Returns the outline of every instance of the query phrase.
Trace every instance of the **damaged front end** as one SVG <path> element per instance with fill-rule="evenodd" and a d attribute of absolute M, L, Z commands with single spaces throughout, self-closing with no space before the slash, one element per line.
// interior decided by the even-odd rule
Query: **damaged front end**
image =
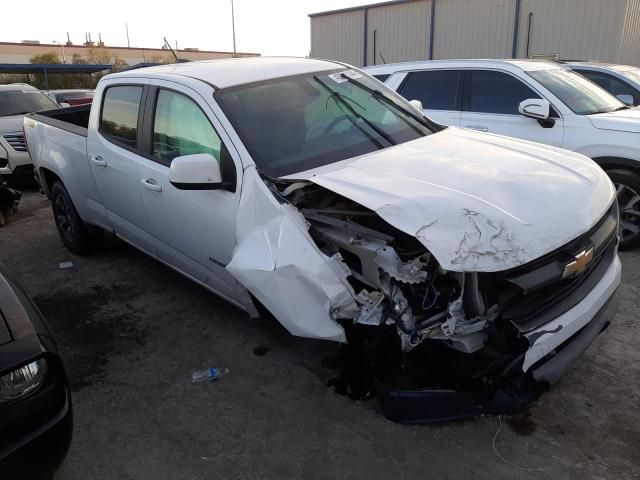
<path fill-rule="evenodd" d="M 403 422 L 441 421 L 489 413 L 515 413 L 528 407 L 549 383 L 546 378 L 534 378 L 532 363 L 542 363 L 564 347 L 527 359 L 527 353 L 543 334 L 537 329 L 577 304 L 590 290 L 616 257 L 616 212 L 612 210 L 587 234 L 541 259 L 502 272 L 469 272 L 445 270 L 420 240 L 389 224 L 377 212 L 312 182 L 266 182 L 280 209 L 289 213 L 273 217 L 272 225 L 247 235 L 229 269 L 267 309 L 295 335 L 346 341 L 340 377 L 331 382 L 337 392 L 361 399 L 379 394 L 386 417 Z M 565 271 L 558 271 L 572 252 L 586 242 L 595 247 L 587 273 L 565 277 Z M 260 248 L 260 258 L 272 258 L 261 270 L 241 264 L 244 258 L 254 262 Z M 244 250 L 253 252 L 253 257 L 241 255 Z M 306 266 L 299 266 L 302 258 L 308 259 Z"/>

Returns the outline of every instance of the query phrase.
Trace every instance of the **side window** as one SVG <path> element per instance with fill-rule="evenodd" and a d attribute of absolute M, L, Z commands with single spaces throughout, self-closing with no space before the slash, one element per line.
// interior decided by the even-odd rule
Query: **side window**
<path fill-rule="evenodd" d="M 630 95 L 637 101 L 640 93 L 623 81 L 611 75 L 600 72 L 575 70 L 579 73 L 591 81 L 595 83 L 610 93 L 615 96 L 620 95 Z"/>
<path fill-rule="evenodd" d="M 222 143 L 220 138 L 204 113 L 196 103 L 184 95 L 171 91 L 161 89 L 158 93 L 154 117 L 152 147 L 152 155 L 163 163 L 169 165 L 173 159 L 179 156 L 202 153 L 209 153 L 220 163 L 221 157 L 221 151 Z"/>
<path fill-rule="evenodd" d="M 444 70 L 435 70 L 431 71 L 422 71 L 409 73 L 399 91 L 402 96 L 409 100 L 417 99 L 421 101 L 425 109 L 442 110 L 460 110 L 460 101 L 462 90 L 462 75 L 460 71 Z"/>
<path fill-rule="evenodd" d="M 376 75 L 371 75 L 375 78 L 381 82 L 385 83 L 384 82 L 390 77 L 390 74 L 380 74 Z"/>
<path fill-rule="evenodd" d="M 137 132 L 138 114 L 143 88 L 142 86 L 110 86 L 105 90 L 101 114 L 99 131 L 107 138 L 113 142 L 128 148 L 137 148 Z"/>
<path fill-rule="evenodd" d="M 518 106 L 524 100 L 531 98 L 540 98 L 539 95 L 521 81 L 505 73 L 493 71 L 476 71 L 474 70 L 469 72 L 469 76 L 468 103 L 464 109 L 473 112 L 503 114 L 518 114 Z"/>

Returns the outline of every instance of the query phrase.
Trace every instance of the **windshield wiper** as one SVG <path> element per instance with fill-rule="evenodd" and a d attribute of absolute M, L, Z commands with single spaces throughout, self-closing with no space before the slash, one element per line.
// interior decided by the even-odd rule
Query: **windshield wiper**
<path fill-rule="evenodd" d="M 380 90 L 369 87 L 358 81 L 350 77 L 346 77 L 349 82 L 355 84 L 364 89 L 374 96 L 382 100 L 386 103 L 394 108 L 403 112 L 415 120 L 433 130 L 436 131 L 424 115 L 420 116 L 415 110 L 415 112 L 408 109 L 403 106 L 398 104 L 394 101 L 386 96 Z M 404 118 L 400 117 L 404 122 L 418 134 L 424 134 L 414 125 L 413 125 Z"/>
<path fill-rule="evenodd" d="M 329 91 L 332 97 L 334 96 L 356 117 L 361 119 L 367 125 L 390 144 L 395 145 L 397 144 L 388 134 L 378 127 L 372 122 L 356 111 L 346 99 L 346 97 L 340 93 L 333 90 L 316 76 L 312 77 L 322 86 Z M 372 141 L 382 147 L 374 138 L 368 135 Z"/>
<path fill-rule="evenodd" d="M 10 116 L 19 115 L 23 115 L 28 114 L 33 112 L 27 111 L 25 112 L 15 112 L 3 114 L 0 114 L 0 117 Z"/>
<path fill-rule="evenodd" d="M 626 105 L 622 105 L 624 106 L 621 106 L 613 110 L 613 112 L 618 111 L 630 109 L 630 106 Z"/>

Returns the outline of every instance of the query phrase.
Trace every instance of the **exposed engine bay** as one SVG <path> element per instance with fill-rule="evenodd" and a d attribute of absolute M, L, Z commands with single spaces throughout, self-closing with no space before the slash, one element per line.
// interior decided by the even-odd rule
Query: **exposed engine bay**
<path fill-rule="evenodd" d="M 452 348 L 467 353 L 472 353 L 482 348 L 487 338 L 486 328 L 497 317 L 497 306 L 488 304 L 479 288 L 477 273 L 447 272 L 441 269 L 437 261 L 417 239 L 387 224 L 375 213 L 342 196 L 317 186 L 297 184 L 281 193 L 299 209 L 310 225 L 309 233 L 326 255 L 338 260 L 348 268 L 350 281 L 360 308 L 352 321 L 357 324 L 377 326 L 390 325 L 395 327 L 400 338 L 403 352 L 410 351 L 426 339 L 441 340 Z"/>

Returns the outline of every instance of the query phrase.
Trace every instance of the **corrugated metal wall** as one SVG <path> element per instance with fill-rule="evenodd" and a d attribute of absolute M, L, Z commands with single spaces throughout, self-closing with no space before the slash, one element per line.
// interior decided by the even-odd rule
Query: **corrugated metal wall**
<path fill-rule="evenodd" d="M 616 61 L 623 27 L 627 0 L 522 0 L 518 48 L 518 57 L 525 58 L 529 18 L 529 13 L 533 14 L 531 26 L 529 54 L 558 54 L 565 59 Z"/>
<path fill-rule="evenodd" d="M 625 17 L 625 23 L 617 62 L 623 64 L 628 64 L 640 66 L 640 0 L 628 0 Z"/>
<path fill-rule="evenodd" d="M 339 14 L 314 17 L 311 22 L 311 57 L 330 59 L 341 61 L 361 67 L 363 63 L 364 41 L 364 14 L 363 10 L 358 10 Z"/>
<path fill-rule="evenodd" d="M 372 65 L 376 64 L 428 59 L 429 45 L 429 33 L 431 21 L 431 0 L 426 0 L 400 4 L 390 5 L 368 9 L 368 39 L 367 64 Z"/>
<path fill-rule="evenodd" d="M 511 58 L 515 9 L 515 0 L 437 0 L 435 10 L 435 24 L 434 59 L 457 58 Z"/>
<path fill-rule="evenodd" d="M 525 58 L 527 53 L 527 36 L 529 33 L 529 54 L 557 54 L 564 59 L 594 60 L 640 66 L 640 0 L 521 0 L 517 48 L 517 58 Z M 431 18 L 431 0 L 416 0 L 381 6 L 370 5 L 361 9 L 311 17 L 311 56 L 317 58 L 332 58 L 362 67 L 365 47 L 367 52 L 367 64 L 389 63 L 429 58 Z M 435 22 L 433 58 L 508 58 L 512 56 L 514 24 L 517 0 L 435 0 Z M 365 45 L 365 16 L 367 16 L 367 40 Z M 533 14 L 530 31 L 529 14 Z M 374 60 L 374 30 L 376 35 Z"/>

